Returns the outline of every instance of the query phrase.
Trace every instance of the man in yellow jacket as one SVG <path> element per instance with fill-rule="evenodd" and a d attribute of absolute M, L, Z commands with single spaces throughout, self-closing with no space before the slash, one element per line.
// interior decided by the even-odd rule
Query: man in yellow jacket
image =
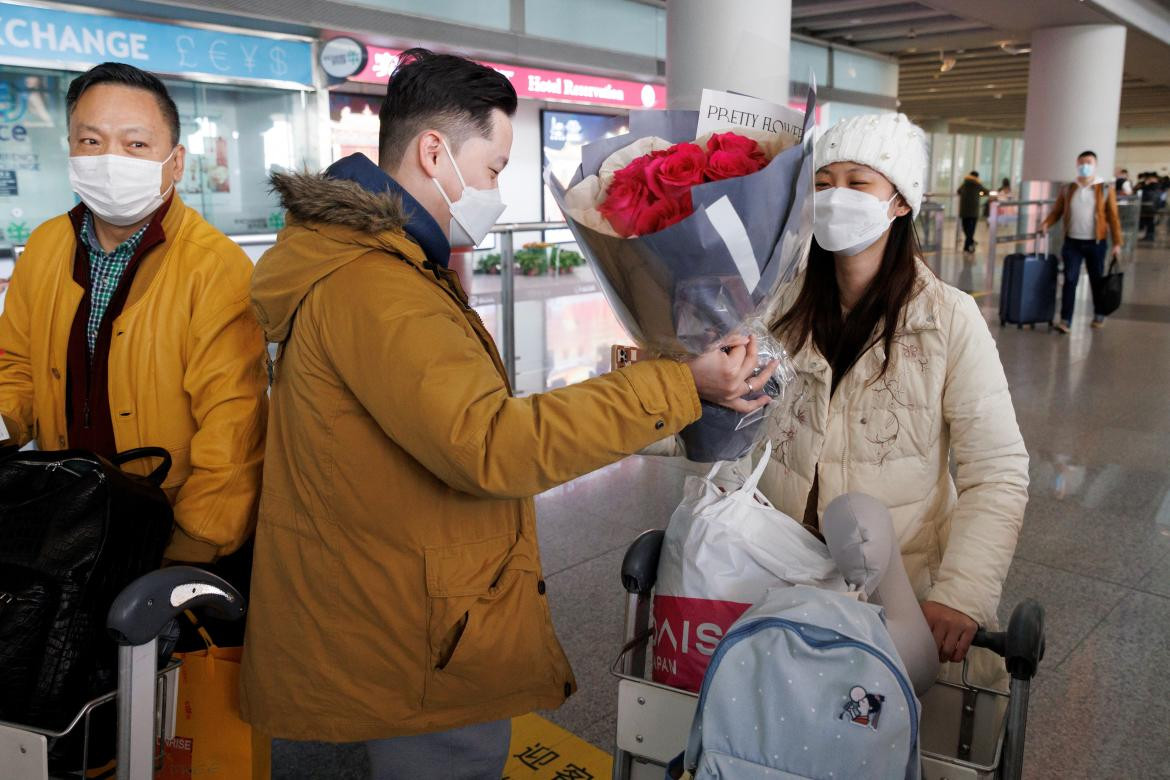
<path fill-rule="evenodd" d="M 278 175 L 273 180 L 288 212 L 288 226 L 259 263 L 252 287 L 256 312 L 271 341 L 284 344 L 275 374 L 242 681 L 242 713 L 259 731 L 282 739 L 366 742 L 374 778 L 499 778 L 508 752 L 509 717 L 562 703 L 577 685 L 552 627 L 537 545 L 533 495 L 629 455 L 699 419 L 701 397 L 746 411 L 761 404 L 739 400 L 757 365 L 752 342 L 744 340 L 687 364 L 655 359 L 570 387 L 526 398 L 513 398 L 496 346 L 448 264 L 451 245 L 477 245 L 502 212 L 496 181 L 509 156 L 516 94 L 502 74 L 464 59 L 415 49 L 402 55 L 382 109 L 381 168 L 359 154 L 337 162 L 323 175 Z"/>
<path fill-rule="evenodd" d="M 237 550 L 251 533 L 258 496 L 266 415 L 265 344 L 247 304 L 252 264 L 238 246 L 183 204 L 174 187 L 182 179 L 185 150 L 179 143 L 179 117 L 174 103 L 159 78 L 126 64 L 104 63 L 73 80 L 67 95 L 70 182 L 82 204 L 35 229 L 15 268 L 0 321 L 0 438 L 19 445 L 35 440 L 41 449 L 83 448 L 106 456 L 143 445 L 168 449 L 174 463 L 164 487 L 174 506 L 176 525 L 165 557 L 178 561 L 207 562 Z"/>

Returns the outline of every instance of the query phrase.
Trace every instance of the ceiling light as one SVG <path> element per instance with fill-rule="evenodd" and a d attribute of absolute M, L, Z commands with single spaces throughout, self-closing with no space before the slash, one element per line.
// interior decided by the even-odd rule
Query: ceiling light
<path fill-rule="evenodd" d="M 1002 93 L 996 93 L 993 96 L 996 100 L 1004 98 Z"/>
<path fill-rule="evenodd" d="M 910 27 L 907 32 L 907 37 L 911 39 L 916 38 L 917 32 L 914 27 Z"/>
<path fill-rule="evenodd" d="M 916 53 L 917 53 L 918 49 L 917 47 L 911 47 L 907 49 L 906 48 L 906 52 L 911 54 Z"/>
<path fill-rule="evenodd" d="M 939 49 L 939 56 L 940 64 L 939 73 L 947 73 L 955 67 L 957 60 L 953 57 L 944 57 L 943 51 Z"/>
<path fill-rule="evenodd" d="M 1006 53 L 1012 55 L 1027 54 L 1031 52 L 1031 47 L 1026 45 L 1018 45 L 1008 41 L 999 43 L 999 48 Z"/>
<path fill-rule="evenodd" d="M 986 85 L 987 86 L 985 87 L 990 89 L 995 87 L 995 85 L 990 83 Z"/>

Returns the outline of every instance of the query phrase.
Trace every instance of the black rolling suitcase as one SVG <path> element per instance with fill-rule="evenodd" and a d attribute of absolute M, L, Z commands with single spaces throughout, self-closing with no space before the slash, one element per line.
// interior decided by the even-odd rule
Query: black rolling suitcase
<path fill-rule="evenodd" d="M 0 459 L 0 596 L 0 720 L 64 731 L 83 703 L 115 689 L 118 681 L 116 645 L 106 632 L 106 615 L 119 591 L 137 578 L 158 568 L 173 529 L 173 512 L 161 486 L 172 462 L 169 453 L 161 448 L 145 448 L 122 453 L 109 460 L 85 451 L 19 452 Z M 113 711 L 94 721 L 93 733 L 88 735 L 90 757 L 101 762 L 113 754 Z M 71 763 L 83 752 L 82 734 L 75 733 L 50 743 L 50 761 Z M 118 466 L 142 458 L 159 458 L 162 464 L 146 478 L 128 474 Z"/>
<path fill-rule="evenodd" d="M 1059 262 L 1056 256 L 1047 253 L 1047 239 L 1037 241 L 1037 252 L 1030 254 L 1012 254 L 1005 257 L 1002 273 L 1000 301 L 1000 325 L 1015 324 L 1020 327 L 1042 323 L 1051 326 L 1056 316 L 1056 302 Z"/>

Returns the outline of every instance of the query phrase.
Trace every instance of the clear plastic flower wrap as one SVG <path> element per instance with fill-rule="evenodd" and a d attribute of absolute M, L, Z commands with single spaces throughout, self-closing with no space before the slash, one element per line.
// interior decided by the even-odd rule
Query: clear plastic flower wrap
<path fill-rule="evenodd" d="M 761 370 L 776 359 L 781 365 L 763 384 L 753 379 L 754 398 L 762 392 L 779 399 L 796 375 L 783 346 L 771 335 L 764 318 L 779 286 L 794 279 L 806 255 L 812 227 L 813 123 L 816 95 L 810 88 L 802 132 L 787 139 L 762 139 L 756 144 L 735 137 L 724 143 L 732 152 L 724 154 L 718 137 L 697 137 L 698 111 L 632 111 L 629 133 L 583 146 L 581 166 L 566 189 L 546 171 L 546 181 L 618 319 L 645 354 L 655 357 L 683 358 L 706 353 L 737 332 L 756 335 Z M 748 416 L 704 401 L 702 418 L 680 434 L 689 459 L 704 462 L 739 459 L 766 435 L 764 422 L 774 403 Z M 681 147 L 672 168 L 651 183 L 646 202 L 638 201 L 638 183 L 631 189 L 621 182 L 623 202 L 617 215 L 607 194 L 622 170 L 655 165 Z M 708 151 L 706 172 L 696 184 L 687 180 L 705 146 Z M 687 185 L 656 200 L 661 188 L 677 180 Z"/>

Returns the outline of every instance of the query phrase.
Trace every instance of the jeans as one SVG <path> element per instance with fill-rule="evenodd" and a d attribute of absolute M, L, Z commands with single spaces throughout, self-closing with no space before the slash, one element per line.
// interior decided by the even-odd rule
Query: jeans
<path fill-rule="evenodd" d="M 978 218 L 970 218 L 964 217 L 960 219 L 965 237 L 964 252 L 973 251 L 975 245 L 974 236 L 977 226 Z"/>
<path fill-rule="evenodd" d="M 1106 252 L 1106 241 L 1083 240 L 1066 237 L 1062 250 L 1062 261 L 1064 269 L 1064 280 L 1062 296 L 1061 319 L 1067 323 L 1071 322 L 1074 313 L 1076 289 L 1079 281 L 1082 259 L 1088 271 L 1094 306 L 1095 315 L 1101 316 L 1098 300 L 1100 287 L 1104 274 L 1104 263 Z"/>
<path fill-rule="evenodd" d="M 335 743 L 272 739 L 272 780 L 302 780 L 318 778 L 332 780 L 501 780 L 508 757 L 511 735 L 511 721 L 503 720 L 432 733 L 351 743 Z"/>
<path fill-rule="evenodd" d="M 503 720 L 434 733 L 367 741 L 366 746 L 369 759 L 371 780 L 500 780 L 508 758 L 511 733 L 511 721 Z"/>

